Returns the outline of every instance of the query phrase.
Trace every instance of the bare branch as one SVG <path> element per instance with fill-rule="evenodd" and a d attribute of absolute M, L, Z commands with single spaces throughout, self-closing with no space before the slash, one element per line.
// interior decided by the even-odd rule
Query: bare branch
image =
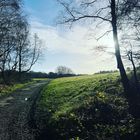
<path fill-rule="evenodd" d="M 98 41 L 106 35 L 110 33 L 111 31 L 112 33 L 112 30 L 108 30 L 110 31 L 107 31 L 101 35 L 101 36 L 96 39 Z"/>
<path fill-rule="evenodd" d="M 86 6 L 86 7 L 90 6 L 96 2 L 98 1 L 96 0 L 94 0 L 90 2 L 83 2 L 82 1 L 81 6 Z"/>
<path fill-rule="evenodd" d="M 75 18 L 73 14 L 72 15 L 72 11 L 69 9 L 69 5 L 59 0 L 58 0 L 60 3 L 66 10 L 73 18 Z"/>
<path fill-rule="evenodd" d="M 89 18 L 94 18 L 103 20 L 109 22 L 111 22 L 111 20 L 105 18 L 100 16 L 96 16 L 88 15 L 83 15 L 85 16 L 71 18 L 67 20 L 66 20 L 63 22 L 62 23 L 74 22 L 82 19 Z"/>

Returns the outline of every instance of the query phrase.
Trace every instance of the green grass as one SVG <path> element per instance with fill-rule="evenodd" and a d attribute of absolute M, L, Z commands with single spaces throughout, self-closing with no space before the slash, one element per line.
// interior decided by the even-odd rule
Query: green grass
<path fill-rule="evenodd" d="M 48 80 L 48 78 L 34 78 L 31 80 L 36 81 L 41 81 Z"/>
<path fill-rule="evenodd" d="M 15 91 L 24 87 L 28 85 L 36 82 L 35 80 L 33 81 L 34 80 L 24 83 L 19 83 L 11 85 L 0 85 L 0 97 L 9 95 L 9 94 L 14 92 Z"/>
<path fill-rule="evenodd" d="M 87 101 L 93 96 L 98 93 L 102 93 L 101 94 L 105 92 L 112 93 L 118 93 L 122 92 L 122 88 L 121 85 L 117 85 L 117 89 L 115 86 L 116 86 L 116 81 L 117 73 L 116 75 L 104 74 L 100 75 L 88 76 L 75 77 L 65 78 L 61 78 L 54 80 L 45 88 L 44 87 L 43 96 L 41 102 L 44 105 L 42 106 L 47 106 L 52 113 L 53 111 L 53 116 L 55 119 L 61 114 L 63 114 L 71 111 L 72 109 L 77 108 Z M 50 106 L 50 105 L 53 101 L 53 106 Z"/>
<path fill-rule="evenodd" d="M 129 133 L 131 134 L 134 130 L 133 120 L 132 116 L 128 112 L 128 104 L 123 95 L 123 90 L 118 73 L 114 73 L 112 74 L 98 74 L 90 76 L 84 76 L 65 78 L 59 78 L 51 81 L 51 83 L 44 88 L 40 99 L 38 103 L 36 118 L 38 124 L 41 128 L 46 134 L 48 132 L 51 139 L 56 139 L 55 135 L 58 139 L 87 139 L 85 138 L 92 139 L 113 139 L 117 130 L 122 138 Z"/>
<path fill-rule="evenodd" d="M 0 88 L 0 97 L 3 96 L 9 95 L 11 93 L 19 89 L 24 88 L 24 87 L 30 85 L 28 84 L 32 84 L 40 81 L 49 80 L 46 78 L 34 78 L 30 81 L 22 83 L 18 83 L 11 85 L 2 85 L 1 83 Z"/>

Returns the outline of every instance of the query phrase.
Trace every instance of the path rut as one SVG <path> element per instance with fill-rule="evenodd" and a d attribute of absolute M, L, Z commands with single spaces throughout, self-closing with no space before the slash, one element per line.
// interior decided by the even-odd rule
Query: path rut
<path fill-rule="evenodd" d="M 31 110 L 37 99 L 40 92 L 40 91 L 44 85 L 48 83 L 50 81 L 37 81 L 39 82 L 30 85 L 24 88 L 19 90 L 4 98 L 1 98 L 0 101 L 0 140 L 35 140 L 36 133 L 36 129 L 30 127 L 29 124 L 29 116 L 31 116 L 33 115 L 29 113 L 33 112 Z"/>

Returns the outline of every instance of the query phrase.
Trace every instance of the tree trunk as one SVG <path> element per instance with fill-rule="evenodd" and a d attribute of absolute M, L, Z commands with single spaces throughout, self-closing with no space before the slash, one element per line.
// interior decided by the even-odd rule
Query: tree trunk
<path fill-rule="evenodd" d="M 136 67 L 133 59 L 133 52 L 131 50 L 130 55 L 130 60 L 132 64 L 133 68 L 134 76 L 135 85 L 137 90 L 139 91 L 139 81 L 138 80 Z"/>
<path fill-rule="evenodd" d="M 4 84 L 7 84 L 7 82 L 5 74 L 5 63 L 6 61 L 5 54 L 4 52 L 3 56 L 2 60 L 3 58 L 2 62 L 2 66 L 1 71 L 2 79 Z"/>
<path fill-rule="evenodd" d="M 137 76 L 137 72 L 134 62 L 132 61 L 133 68 L 134 76 L 136 87 L 138 90 L 139 88 L 139 84 Z"/>
<path fill-rule="evenodd" d="M 6 84 L 7 84 L 5 76 L 5 72 L 3 71 L 1 72 L 3 83 Z"/>
<path fill-rule="evenodd" d="M 135 92 L 135 89 L 130 86 L 129 80 L 128 78 L 125 70 L 124 67 L 121 57 L 119 44 L 117 30 L 117 20 L 115 0 L 111 0 L 111 8 L 112 20 L 111 24 L 112 22 L 113 36 L 113 37 L 115 45 L 115 53 L 117 62 L 117 66 L 120 72 L 121 78 L 125 93 L 126 93 L 125 95 L 128 101 L 129 105 L 129 111 L 135 118 L 139 118 L 140 116 L 140 111 L 139 113 L 140 108 L 139 101 L 140 97 L 138 95 L 136 90 Z"/>
<path fill-rule="evenodd" d="M 118 39 L 117 26 L 117 20 L 116 9 L 116 5 L 115 0 L 111 0 L 111 8 L 112 22 L 111 21 L 112 25 L 113 33 L 113 37 L 115 45 L 115 54 L 117 62 L 117 68 L 119 69 L 121 77 L 122 82 L 124 89 L 125 92 L 128 93 L 130 92 L 130 87 L 129 80 L 128 78 L 125 70 L 124 67 L 121 57 L 119 43 Z"/>
<path fill-rule="evenodd" d="M 22 58 L 22 54 L 21 56 L 22 51 L 22 47 L 20 45 L 19 50 L 19 68 L 18 73 L 19 71 L 18 75 L 18 79 L 21 83 L 21 71 L 22 63 L 21 65 Z"/>

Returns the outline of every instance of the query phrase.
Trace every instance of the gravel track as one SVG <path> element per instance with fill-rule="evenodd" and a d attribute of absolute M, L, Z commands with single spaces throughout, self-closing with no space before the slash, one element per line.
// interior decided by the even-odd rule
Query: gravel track
<path fill-rule="evenodd" d="M 40 92 L 44 85 L 48 83 L 50 81 L 37 81 L 39 82 L 26 86 L 25 88 L 18 90 L 10 95 L 6 97 L 0 99 L 0 140 L 35 140 L 35 138 L 37 130 L 29 125 L 29 122 L 31 125 L 31 116 L 33 116 L 34 115 L 30 113 L 33 113 L 32 109 L 33 109 L 36 101 L 38 97 Z"/>

